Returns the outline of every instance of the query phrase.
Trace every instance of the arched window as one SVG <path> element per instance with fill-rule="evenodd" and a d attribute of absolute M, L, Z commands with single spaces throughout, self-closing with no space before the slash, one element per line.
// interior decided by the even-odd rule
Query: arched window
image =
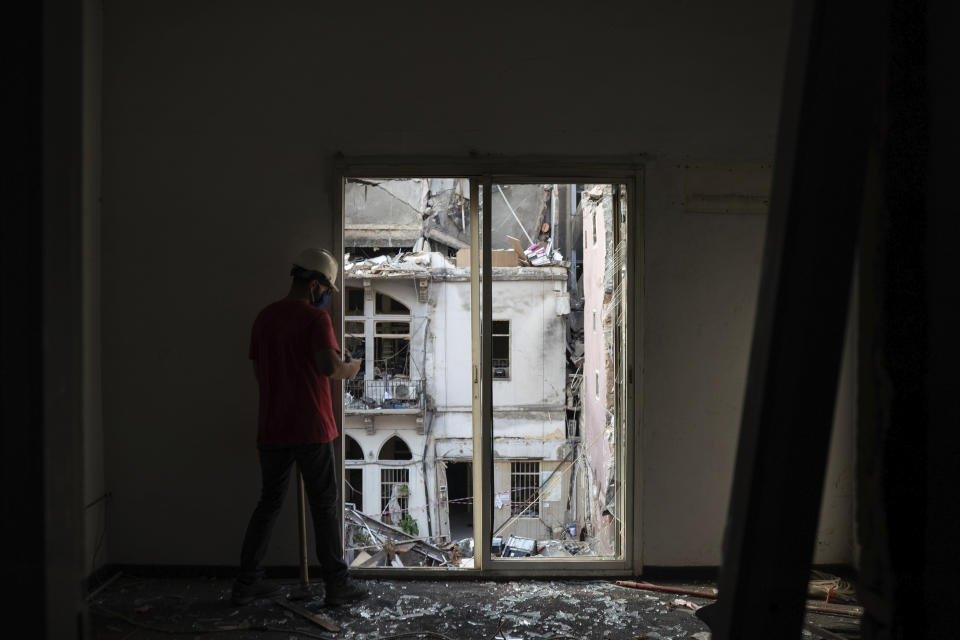
<path fill-rule="evenodd" d="M 345 460 L 349 461 L 356 460 L 364 460 L 365 457 L 362 449 L 358 442 L 352 437 L 348 435 L 345 435 Z"/>
<path fill-rule="evenodd" d="M 409 513 L 409 468 L 391 467 L 381 468 L 381 518 L 384 523 L 399 524 Z M 385 442 L 380 451 L 379 460 L 409 460 L 413 458 L 409 448 L 404 441 L 397 436 L 393 436 Z"/>
<path fill-rule="evenodd" d="M 351 463 L 356 464 L 364 460 L 363 450 L 357 441 L 349 435 L 344 435 L 345 444 L 344 497 L 345 503 L 352 503 L 356 509 L 362 511 L 364 507 L 363 500 L 363 480 L 364 470 L 362 466 L 350 466 Z"/>
<path fill-rule="evenodd" d="M 385 442 L 381 448 L 379 456 L 379 460 L 408 460 L 412 459 L 412 454 L 408 446 L 402 439 L 397 436 L 393 436 Z"/>
<path fill-rule="evenodd" d="M 406 315 L 410 313 L 409 308 L 399 301 L 392 297 L 378 292 L 375 299 L 375 313 L 387 315 Z"/>

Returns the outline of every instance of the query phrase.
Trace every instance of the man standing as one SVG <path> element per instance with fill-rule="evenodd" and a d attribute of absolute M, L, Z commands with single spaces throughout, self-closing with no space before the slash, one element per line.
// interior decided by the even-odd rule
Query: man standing
<path fill-rule="evenodd" d="M 326 604 L 344 604 L 366 597 L 366 591 L 350 579 L 342 556 L 340 515 L 333 442 L 339 434 L 332 410 L 329 378 L 347 379 L 357 375 L 363 359 L 352 359 L 348 353 L 342 360 L 329 314 L 322 309 L 331 291 L 339 291 L 335 284 L 339 269 L 338 261 L 327 250 L 305 249 L 295 260 L 290 274 L 293 279 L 288 296 L 263 308 L 253 324 L 249 355 L 259 387 L 258 449 L 262 478 L 261 496 L 248 525 L 242 546 L 240 572 L 233 586 L 232 601 L 239 605 L 280 592 L 279 585 L 264 580 L 260 565 L 266 553 L 271 533 L 289 484 L 293 461 L 297 462 L 301 471 L 314 525 L 317 553 L 326 590 Z"/>

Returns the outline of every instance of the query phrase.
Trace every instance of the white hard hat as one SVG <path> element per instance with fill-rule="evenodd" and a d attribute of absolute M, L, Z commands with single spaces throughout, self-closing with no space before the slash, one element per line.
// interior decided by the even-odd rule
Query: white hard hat
<path fill-rule="evenodd" d="M 340 292 L 335 283 L 339 270 L 339 265 L 337 261 L 331 253 L 324 249 L 309 248 L 302 251 L 293 262 L 293 266 L 309 271 L 319 273 L 325 277 L 329 285 L 334 291 Z"/>

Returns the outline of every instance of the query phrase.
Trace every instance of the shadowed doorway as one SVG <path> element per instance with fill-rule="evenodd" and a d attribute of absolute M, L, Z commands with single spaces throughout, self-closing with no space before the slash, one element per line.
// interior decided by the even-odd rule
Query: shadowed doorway
<path fill-rule="evenodd" d="M 473 537 L 473 506 L 472 471 L 470 462 L 448 462 L 446 471 L 449 490 L 449 516 L 451 539 L 455 541 Z"/>

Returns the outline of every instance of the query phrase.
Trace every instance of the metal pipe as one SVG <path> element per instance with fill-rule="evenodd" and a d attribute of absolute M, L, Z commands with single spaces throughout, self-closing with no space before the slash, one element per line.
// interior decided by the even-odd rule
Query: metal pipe
<path fill-rule="evenodd" d="M 631 581 L 616 581 L 616 586 L 621 586 L 639 589 L 651 590 L 697 596 L 714 599 L 718 598 L 716 592 L 706 592 L 688 589 L 655 585 L 647 583 L 642 583 Z"/>
<path fill-rule="evenodd" d="M 463 186 L 463 180 L 461 177 L 459 180 L 460 208 L 461 210 L 461 232 L 466 233 L 465 222 L 465 214 Z"/>
<path fill-rule="evenodd" d="M 426 366 L 427 344 L 429 332 L 430 319 L 428 315 L 424 323 L 423 346 L 423 368 L 421 372 L 423 383 L 421 390 L 421 396 L 424 400 L 420 405 L 423 412 L 421 417 L 424 421 L 424 445 L 422 459 L 422 465 L 424 477 L 424 488 L 427 524 L 427 532 L 429 537 L 433 537 L 432 526 L 431 505 L 428 472 L 429 467 L 427 458 L 428 454 L 432 428 L 432 418 L 430 418 L 430 411 L 425 400 L 426 382 Z M 440 505 L 436 505 L 438 512 L 438 521 L 440 518 Z"/>
<path fill-rule="evenodd" d="M 554 184 L 551 193 L 551 211 L 550 234 L 550 239 L 548 243 L 547 252 L 548 257 L 552 258 L 554 246 L 554 241 L 556 237 L 555 231 L 557 220 L 559 193 L 559 189 L 557 184 Z"/>
<path fill-rule="evenodd" d="M 496 185 L 509 210 L 517 222 L 524 234 L 531 246 L 535 243 L 525 229 L 518 216 L 510 204 L 500 185 Z"/>

